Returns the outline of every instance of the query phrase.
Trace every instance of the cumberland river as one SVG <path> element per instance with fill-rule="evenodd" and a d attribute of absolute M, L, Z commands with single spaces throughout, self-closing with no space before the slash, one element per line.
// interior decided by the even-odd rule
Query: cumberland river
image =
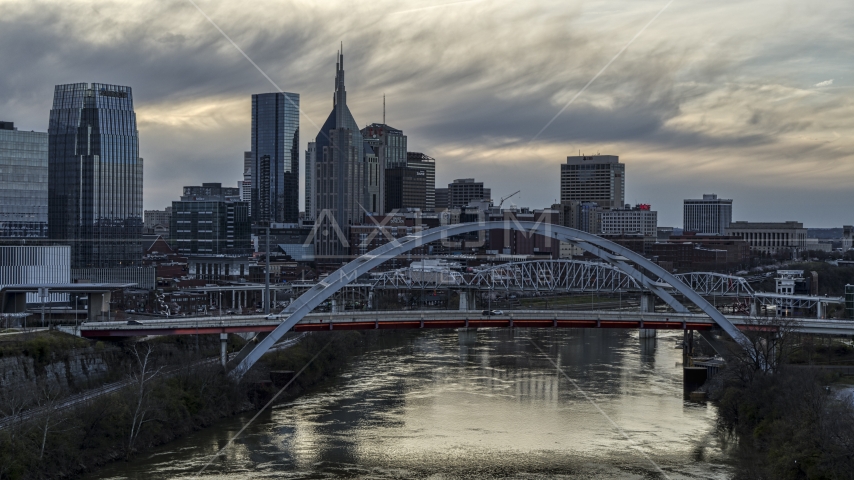
<path fill-rule="evenodd" d="M 728 478 L 730 473 L 713 427 L 716 414 L 714 407 L 682 401 L 681 352 L 673 347 L 682 332 L 660 333 L 658 339 L 639 339 L 635 330 L 481 329 L 475 332 L 425 331 L 393 347 L 361 354 L 335 383 L 263 414 L 199 478 L 242 480 L 258 478 L 316 479 L 345 477 L 379 479 L 429 478 L 433 479 L 556 478 L 608 479 L 613 478 Z M 195 478 L 201 468 L 252 415 L 229 419 L 128 463 L 115 463 L 89 478 L 142 479 Z"/>

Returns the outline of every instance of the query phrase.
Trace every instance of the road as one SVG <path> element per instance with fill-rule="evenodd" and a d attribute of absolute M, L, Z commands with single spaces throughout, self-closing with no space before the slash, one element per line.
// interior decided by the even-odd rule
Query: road
<path fill-rule="evenodd" d="M 706 330 L 715 328 L 715 322 L 705 314 L 696 313 L 680 314 L 669 312 L 648 312 L 556 310 L 505 310 L 502 315 L 483 316 L 481 311 L 437 310 L 411 310 L 407 311 L 351 311 L 336 313 L 310 313 L 292 329 L 297 332 L 342 329 L 455 328 L 466 327 L 517 327 L 685 329 Z M 182 335 L 273 331 L 286 317 L 277 315 L 254 315 L 228 318 L 191 317 L 133 322 L 88 322 L 81 325 L 80 332 L 83 337 L 91 338 L 157 335 Z M 854 321 L 801 318 L 791 327 L 799 333 L 832 335 L 854 335 Z M 733 324 L 741 328 L 751 328 L 757 320 L 741 315 L 726 315 Z"/>

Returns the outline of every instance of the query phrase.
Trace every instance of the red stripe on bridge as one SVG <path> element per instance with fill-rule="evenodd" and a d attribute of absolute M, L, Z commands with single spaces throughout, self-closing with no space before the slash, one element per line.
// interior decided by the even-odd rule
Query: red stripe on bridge
<path fill-rule="evenodd" d="M 379 322 L 371 321 L 320 323 L 299 323 L 291 329 L 296 332 L 343 330 L 446 328 L 483 328 L 492 327 L 505 328 L 509 327 L 520 328 L 564 328 L 669 329 L 710 330 L 715 326 L 710 323 L 655 321 L 622 321 L 515 319 L 499 319 L 478 319 L 476 320 L 437 320 L 387 321 Z M 256 332 L 270 332 L 278 326 L 268 324 L 255 326 L 219 326 L 180 328 L 146 328 L 103 330 L 81 330 L 81 336 L 89 338 L 158 335 L 185 335 Z"/>

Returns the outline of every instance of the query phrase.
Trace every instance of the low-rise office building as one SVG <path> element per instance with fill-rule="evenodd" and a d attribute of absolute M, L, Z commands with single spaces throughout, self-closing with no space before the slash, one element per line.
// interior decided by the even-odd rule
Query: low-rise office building
<path fill-rule="evenodd" d="M 719 271 L 725 268 L 726 262 L 726 251 L 715 249 L 704 248 L 699 244 L 691 242 L 667 242 L 650 245 L 649 254 L 658 265 L 666 265 L 674 271 L 681 273 L 701 271 Z"/>
<path fill-rule="evenodd" d="M 457 179 L 448 185 L 448 196 L 449 208 L 463 208 L 468 205 L 473 201 L 484 200 L 491 201 L 491 189 L 485 188 L 483 182 L 477 182 L 472 178 Z"/>
<path fill-rule="evenodd" d="M 532 255 L 546 257 L 553 259 L 559 259 L 561 254 L 560 241 L 553 237 L 548 237 L 514 229 L 494 229 L 488 231 L 487 245 L 487 253 L 502 255 Z M 501 218 L 508 226 L 512 226 L 515 222 L 530 222 L 559 225 L 560 219 L 560 212 L 549 209 L 528 211 L 505 210 L 501 212 Z"/>
<path fill-rule="evenodd" d="M 732 218 L 732 206 L 733 200 L 729 199 L 719 199 L 716 194 L 704 194 L 702 199 L 685 199 L 683 203 L 683 228 L 685 232 L 693 232 L 701 234 L 716 235 L 724 235 L 727 227 L 730 225 Z"/>
<path fill-rule="evenodd" d="M 249 276 L 249 266 L 256 263 L 251 257 L 238 255 L 233 256 L 227 255 L 187 255 L 188 275 L 192 278 L 199 280 L 205 280 L 212 283 L 218 281 L 233 281 L 248 280 Z"/>
<path fill-rule="evenodd" d="M 238 188 L 222 187 L 220 183 L 206 183 L 199 187 L 185 187 L 181 200 L 173 202 L 170 233 L 172 245 L 183 255 L 195 254 L 208 255 L 228 254 L 233 255 L 249 255 L 252 251 L 249 212 L 249 204 L 240 199 Z"/>
<path fill-rule="evenodd" d="M 449 188 L 436 188 L 434 192 L 434 200 L 435 206 L 434 210 L 438 212 L 443 211 L 449 209 Z"/>
<path fill-rule="evenodd" d="M 750 246 L 751 250 L 772 255 L 793 250 L 797 251 L 804 250 L 807 244 L 807 230 L 802 223 L 794 221 L 778 222 L 774 223 L 768 222 L 754 222 L 738 221 L 730 224 L 726 231 L 726 235 L 739 237 L 745 240 Z"/>
<path fill-rule="evenodd" d="M 611 235 L 640 234 L 647 237 L 657 237 L 657 212 L 651 210 L 651 206 L 647 204 L 639 204 L 634 207 L 628 207 L 605 210 L 601 212 L 600 230 L 600 234 Z"/>
<path fill-rule="evenodd" d="M 359 256 L 388 243 L 393 239 L 399 239 L 408 235 L 421 232 L 425 227 L 416 215 L 400 214 L 396 215 L 389 215 L 369 217 L 369 221 L 362 225 L 351 226 L 349 239 L 351 256 Z M 432 254 L 435 245 L 425 245 L 409 252 L 410 256 Z M 395 263 L 390 263 L 389 268 L 393 267 Z"/>
<path fill-rule="evenodd" d="M 144 210 L 144 234 L 151 235 L 160 235 L 165 239 L 169 239 L 169 232 L 171 221 L 172 207 L 167 207 L 163 210 Z"/>
<path fill-rule="evenodd" d="M 597 202 L 577 201 L 572 200 L 552 205 L 552 209 L 558 212 L 560 224 L 567 227 L 577 229 L 588 233 L 597 234 L 602 234 L 602 214 L 607 209 L 600 207 Z"/>
<path fill-rule="evenodd" d="M 750 247 L 748 243 L 740 237 L 734 236 L 700 235 L 688 233 L 677 236 L 670 236 L 667 241 L 674 243 L 680 243 L 691 242 L 707 249 L 722 250 L 726 252 L 726 268 L 734 269 L 740 266 L 747 266 L 750 262 Z"/>
<path fill-rule="evenodd" d="M 0 287 L 8 285 L 47 284 L 71 284 L 71 257 L 70 246 L 0 246 Z M 52 294 L 49 301 L 54 302 L 67 300 L 67 294 Z M 41 301 L 35 293 L 28 293 L 26 303 L 37 303 Z"/>

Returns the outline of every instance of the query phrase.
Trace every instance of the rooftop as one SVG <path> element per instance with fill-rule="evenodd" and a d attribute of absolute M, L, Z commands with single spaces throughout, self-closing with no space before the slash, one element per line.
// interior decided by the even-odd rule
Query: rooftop
<path fill-rule="evenodd" d="M 795 221 L 775 222 L 759 222 L 735 221 L 730 224 L 729 228 L 771 229 L 776 229 L 785 228 L 789 229 L 794 228 L 803 229 L 803 223 Z"/>
<path fill-rule="evenodd" d="M 597 155 L 568 156 L 566 163 L 570 165 L 593 164 L 619 164 L 619 156 L 611 155 Z"/>

